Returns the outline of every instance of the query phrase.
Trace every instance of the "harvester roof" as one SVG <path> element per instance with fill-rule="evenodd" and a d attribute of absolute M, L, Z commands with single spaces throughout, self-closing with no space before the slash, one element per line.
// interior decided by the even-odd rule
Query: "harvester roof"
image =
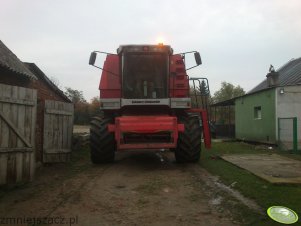
<path fill-rule="evenodd" d="M 173 50 L 169 45 L 157 44 L 159 45 L 142 44 L 140 45 L 120 45 L 118 49 L 117 50 L 117 54 L 120 54 L 126 52 L 166 52 L 169 54 L 173 54 Z"/>

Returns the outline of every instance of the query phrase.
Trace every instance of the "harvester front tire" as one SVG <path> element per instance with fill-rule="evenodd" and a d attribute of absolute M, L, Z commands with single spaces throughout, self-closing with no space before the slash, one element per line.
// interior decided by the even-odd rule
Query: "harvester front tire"
<path fill-rule="evenodd" d="M 108 124 L 113 122 L 112 118 L 111 118 L 94 117 L 91 122 L 90 131 L 90 155 L 92 163 L 95 164 L 110 163 L 114 162 L 116 146 L 116 143 L 114 138 L 114 134 L 108 132 Z"/>
<path fill-rule="evenodd" d="M 174 150 L 175 156 L 177 163 L 191 163 L 198 162 L 200 158 L 201 149 L 201 145 L 202 131 L 198 115 L 184 115 L 186 116 L 181 116 L 179 119 L 180 123 L 184 123 L 185 130 L 183 133 L 179 133 L 178 143 L 177 144 L 177 148 Z"/>

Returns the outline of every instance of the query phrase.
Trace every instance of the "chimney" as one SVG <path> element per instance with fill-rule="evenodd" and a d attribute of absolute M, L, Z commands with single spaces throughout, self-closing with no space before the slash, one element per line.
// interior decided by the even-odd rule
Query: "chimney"
<path fill-rule="evenodd" d="M 269 71 L 270 72 L 266 75 L 267 79 L 267 83 L 268 87 L 274 87 L 279 85 L 279 73 L 275 71 L 273 66 L 271 64 Z"/>

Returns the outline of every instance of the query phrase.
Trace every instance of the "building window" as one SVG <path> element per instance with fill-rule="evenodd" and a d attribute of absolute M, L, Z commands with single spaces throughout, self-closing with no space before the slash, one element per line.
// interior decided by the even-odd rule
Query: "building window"
<path fill-rule="evenodd" d="M 261 119 L 262 117 L 261 106 L 258 106 L 254 107 L 254 119 Z"/>

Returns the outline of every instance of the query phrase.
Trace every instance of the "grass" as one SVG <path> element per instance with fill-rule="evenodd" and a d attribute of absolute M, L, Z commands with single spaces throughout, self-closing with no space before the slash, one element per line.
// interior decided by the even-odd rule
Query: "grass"
<path fill-rule="evenodd" d="M 135 190 L 139 192 L 141 192 L 146 195 L 157 195 L 162 189 L 165 184 L 165 182 L 160 178 L 153 178 L 149 180 L 144 184 L 137 186 Z"/>
<path fill-rule="evenodd" d="M 141 207 L 139 208 L 144 207 L 149 204 L 150 201 L 147 199 L 143 197 L 142 197 L 140 198 L 139 198 L 136 204 L 139 206 L 137 207 Z"/>
<path fill-rule="evenodd" d="M 67 167 L 72 171 L 76 173 L 79 172 L 80 172 L 92 167 L 90 160 L 90 150 L 88 146 L 85 146 L 77 150 L 72 151 L 72 156 L 70 162 L 66 163 L 69 165 Z"/>
<path fill-rule="evenodd" d="M 224 142 L 222 143 L 213 143 L 212 149 L 208 151 L 203 151 L 203 156 L 201 161 L 201 165 L 210 172 L 215 175 L 218 175 L 220 179 L 224 184 L 229 185 L 235 182 L 235 189 L 239 191 L 244 195 L 254 200 L 264 209 L 274 205 L 281 205 L 286 206 L 296 211 L 299 216 L 301 216 L 301 185 L 279 185 L 272 184 L 263 180 L 247 171 L 236 166 L 217 157 L 223 154 L 244 153 L 264 153 L 272 151 L 256 149 L 254 145 L 236 142 Z M 250 225 L 274 225 L 272 221 L 266 218 L 262 219 L 258 216 L 253 217 L 258 217 L 259 221 L 254 220 L 255 223 Z M 275 150 L 272 152 L 288 157 L 301 160 L 301 155 L 285 154 L 282 152 Z"/>

